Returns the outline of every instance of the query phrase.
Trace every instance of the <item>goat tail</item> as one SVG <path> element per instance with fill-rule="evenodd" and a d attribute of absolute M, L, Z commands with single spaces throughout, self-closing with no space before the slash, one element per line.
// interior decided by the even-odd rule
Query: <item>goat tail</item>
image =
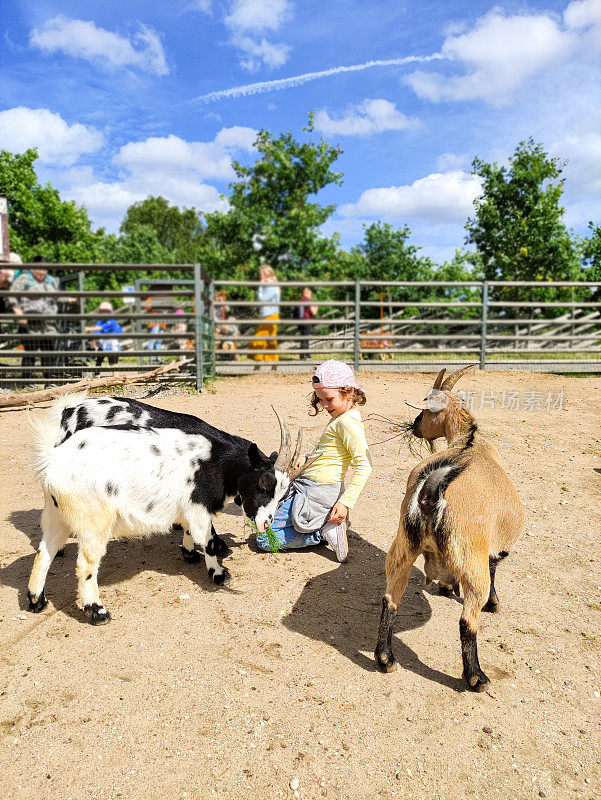
<path fill-rule="evenodd" d="M 46 408 L 41 414 L 33 415 L 28 408 L 28 414 L 29 422 L 34 431 L 33 440 L 33 468 L 40 481 L 45 485 L 45 478 L 53 451 L 58 442 L 61 428 L 61 422 L 62 414 L 65 409 L 82 403 L 87 397 L 86 391 L 58 397 L 47 410 Z"/>

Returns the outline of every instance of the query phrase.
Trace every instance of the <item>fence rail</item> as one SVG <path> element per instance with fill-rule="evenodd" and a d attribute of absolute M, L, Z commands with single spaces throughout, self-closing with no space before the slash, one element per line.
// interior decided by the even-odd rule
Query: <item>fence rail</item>
<path fill-rule="evenodd" d="M 198 264 L 162 265 L 92 265 L 48 264 L 51 274 L 64 272 L 59 290 L 51 295 L 58 303 L 60 314 L 24 313 L 19 319 L 12 311 L 13 299 L 48 297 L 48 292 L 1 291 L 0 312 L 0 389 L 31 383 L 65 382 L 96 373 L 138 371 L 157 359 L 173 359 L 184 354 L 192 360 L 185 372 L 167 374 L 166 381 L 193 381 L 199 390 L 214 374 L 234 374 L 266 369 L 285 371 L 305 370 L 315 361 L 340 356 L 358 369 L 433 370 L 477 361 L 483 369 L 521 369 L 568 372 L 601 372 L 601 283 L 446 281 L 387 282 L 369 281 L 280 282 L 279 319 L 264 321 L 256 291 L 260 281 L 213 281 Z M 100 291 L 83 290 L 86 273 L 122 270 L 138 275 L 131 286 Z M 99 321 L 98 303 L 113 300 L 116 310 L 109 315 L 124 328 L 121 334 L 92 333 L 89 329 Z M 314 318 L 294 317 L 300 306 L 301 288 L 310 287 L 318 314 Z M 121 350 L 106 364 L 107 350 L 91 350 L 107 339 L 115 340 Z M 22 265 L 22 270 L 39 268 L 40 264 Z"/>

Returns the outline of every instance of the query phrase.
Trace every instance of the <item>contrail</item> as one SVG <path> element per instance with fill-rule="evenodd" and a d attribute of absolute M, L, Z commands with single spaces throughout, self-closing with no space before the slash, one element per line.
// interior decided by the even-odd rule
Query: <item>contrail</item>
<path fill-rule="evenodd" d="M 368 61 L 362 64 L 347 66 L 341 66 L 317 72 L 312 72 L 286 78 L 269 81 L 248 84 L 223 90 L 215 91 L 194 98 L 189 102 L 202 102 L 206 103 L 223 98 L 245 96 L 272 91 L 276 91 L 297 86 L 318 79 L 341 73 L 359 71 L 375 67 L 386 66 L 396 66 L 419 62 L 426 62 L 445 58 L 440 52 L 427 56 L 411 56 L 400 58 Z"/>

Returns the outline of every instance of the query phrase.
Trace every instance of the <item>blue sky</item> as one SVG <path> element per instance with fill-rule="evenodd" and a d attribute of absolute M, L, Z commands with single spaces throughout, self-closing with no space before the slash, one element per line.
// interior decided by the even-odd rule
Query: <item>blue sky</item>
<path fill-rule="evenodd" d="M 87 208 L 94 225 L 116 231 L 128 205 L 151 194 L 162 194 L 173 203 L 206 211 L 227 207 L 221 195 L 233 177 L 231 159 L 252 162 L 254 132 L 263 127 L 275 133 L 290 130 L 300 138 L 310 108 L 316 111 L 317 133 L 344 150 L 335 166 L 344 172 L 343 186 L 325 189 L 319 200 L 337 203 L 337 211 L 325 227 L 327 233 L 338 231 L 346 248 L 362 240 L 363 226 L 377 219 L 412 228 L 412 241 L 437 261 L 447 258 L 464 242 L 463 226 L 479 186 L 469 171 L 473 156 L 504 162 L 520 140 L 532 136 L 565 162 L 565 199 L 567 225 L 584 234 L 588 220 L 601 220 L 601 0 L 506 2 L 351 0 L 182 0 L 110 3 L 93 0 L 3 0 L 0 13 L 3 48 L 2 79 L 0 83 L 0 147 L 17 153 L 35 145 L 39 149 L 38 175 Z"/>

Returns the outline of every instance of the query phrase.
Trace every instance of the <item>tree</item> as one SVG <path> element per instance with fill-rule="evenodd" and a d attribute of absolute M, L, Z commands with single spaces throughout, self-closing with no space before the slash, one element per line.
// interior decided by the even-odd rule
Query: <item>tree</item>
<path fill-rule="evenodd" d="M 238 180 L 230 184 L 229 211 L 205 214 L 207 242 L 203 252 L 203 266 L 215 278 L 256 279 L 258 264 L 263 261 L 272 265 L 280 277 L 285 279 L 314 278 L 327 279 L 330 269 L 336 265 L 337 237 L 324 237 L 319 229 L 334 211 L 335 205 L 322 206 L 308 199 L 332 183 L 340 184 L 342 175 L 329 169 L 342 152 L 322 140 L 318 145 L 311 142 L 299 143 L 290 132 L 276 137 L 261 129 L 255 143 L 259 156 L 252 166 L 244 166 L 234 160 L 233 165 Z M 313 127 L 311 119 L 305 131 L 312 133 Z"/>
<path fill-rule="evenodd" d="M 97 260 L 104 236 L 104 231 L 93 232 L 86 209 L 78 206 L 72 201 L 62 201 L 59 192 L 48 183 L 42 186 L 39 182 L 33 166 L 37 156 L 36 149 L 30 149 L 21 154 L 13 154 L 5 150 L 0 151 L 0 194 L 7 196 L 9 212 L 9 225 L 11 249 L 16 252 L 26 261 L 37 255 L 41 255 L 53 262 L 92 262 Z"/>
<path fill-rule="evenodd" d="M 477 156 L 472 163 L 472 173 L 482 179 L 482 195 L 475 200 L 475 218 L 468 218 L 466 242 L 475 244 L 482 268 L 483 277 L 489 280 L 518 281 L 546 281 L 577 280 L 581 271 L 577 249 L 563 221 L 564 209 L 560 204 L 564 181 L 561 177 L 563 168 L 558 159 L 549 157 L 542 147 L 531 139 L 519 143 L 507 167 L 485 162 Z M 521 290 L 518 286 L 501 291 L 496 290 L 495 297 L 510 300 L 528 299 L 553 300 L 566 294 L 551 289 Z M 511 313 L 522 316 L 520 308 L 514 308 Z"/>
<path fill-rule="evenodd" d="M 601 281 L 601 225 L 596 225 L 591 221 L 588 226 L 591 233 L 590 238 L 584 240 L 583 245 L 583 258 L 587 268 L 584 273 L 583 280 L 592 281 Z"/>
<path fill-rule="evenodd" d="M 154 232 L 156 242 L 164 251 L 169 253 L 169 263 L 193 263 L 199 259 L 200 249 L 205 242 L 205 236 L 200 216 L 193 208 L 180 210 L 177 206 L 170 206 L 168 201 L 161 196 L 151 197 L 130 206 L 120 227 L 120 232 L 124 234 L 123 245 L 127 244 L 127 237 L 132 237 L 142 228 L 146 228 Z M 156 250 L 154 244 L 152 249 Z"/>

